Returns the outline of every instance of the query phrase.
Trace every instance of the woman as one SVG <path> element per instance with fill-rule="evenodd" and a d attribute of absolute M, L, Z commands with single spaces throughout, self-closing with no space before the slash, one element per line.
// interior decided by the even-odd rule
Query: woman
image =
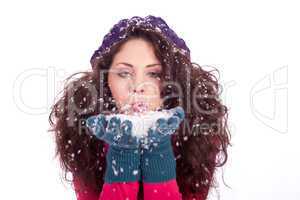
<path fill-rule="evenodd" d="M 169 27 L 163 19 L 150 15 L 144 18 L 137 16 L 119 21 L 104 38 L 101 46 L 94 53 L 91 59 L 92 71 L 77 73 L 68 78 L 62 96 L 53 107 L 49 119 L 56 141 L 56 153 L 66 174 L 70 171 L 73 176 L 72 180 L 78 200 L 123 199 L 206 199 L 210 188 L 214 186 L 214 173 L 216 168 L 225 164 L 227 159 L 227 147 L 230 143 L 230 136 L 227 126 L 227 108 L 219 99 L 220 92 L 218 82 L 212 72 L 206 71 L 196 64 L 191 62 L 190 51 L 183 40 Z M 124 148 L 129 145 L 117 146 L 111 139 L 107 139 L 108 133 L 92 131 L 93 122 L 89 126 L 88 119 L 103 119 L 98 127 L 112 122 L 104 117 L 116 114 L 122 114 L 131 115 L 136 112 L 165 111 L 175 111 L 167 120 L 176 115 L 185 118 L 177 121 L 176 128 L 161 141 L 157 144 L 158 149 L 149 151 L 144 144 L 146 136 L 141 139 L 134 138 L 136 149 Z M 78 74 L 82 75 L 76 79 L 70 80 Z M 157 155 L 163 154 L 164 160 Z M 153 136 L 158 136 L 154 131 Z M 124 165 L 127 169 L 123 170 Z M 121 153 L 125 151 L 126 155 Z"/>

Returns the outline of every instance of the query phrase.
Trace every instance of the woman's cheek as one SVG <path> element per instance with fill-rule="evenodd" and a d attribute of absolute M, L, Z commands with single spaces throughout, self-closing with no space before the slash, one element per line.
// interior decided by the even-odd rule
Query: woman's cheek
<path fill-rule="evenodd" d="M 124 104 L 128 101 L 129 89 L 128 83 L 125 81 L 119 80 L 115 80 L 113 85 L 111 85 L 111 88 L 112 94 L 115 100 L 119 103 Z"/>
<path fill-rule="evenodd" d="M 161 84 L 159 80 L 158 80 L 150 79 L 152 80 L 148 80 L 148 84 L 146 85 L 147 95 L 147 100 L 150 104 L 151 110 L 155 110 L 157 108 L 161 106 L 162 102 L 162 100 L 160 96 L 160 90 Z"/>
<path fill-rule="evenodd" d="M 160 82 L 155 80 L 152 80 L 148 81 L 148 85 L 147 83 L 146 86 L 148 88 L 146 88 L 148 92 L 152 98 L 156 98 L 160 97 Z"/>

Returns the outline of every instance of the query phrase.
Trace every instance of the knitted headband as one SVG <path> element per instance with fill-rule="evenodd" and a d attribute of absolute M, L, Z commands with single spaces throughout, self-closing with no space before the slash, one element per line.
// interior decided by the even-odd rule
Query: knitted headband
<path fill-rule="evenodd" d="M 104 55 L 110 51 L 110 48 L 128 36 L 130 32 L 137 28 L 148 31 L 157 33 L 160 35 L 170 43 L 174 52 L 178 52 L 182 54 L 190 59 L 190 50 L 186 45 L 183 39 L 179 38 L 176 33 L 172 30 L 162 18 L 149 15 L 144 18 L 136 16 L 129 19 L 122 19 L 110 29 L 109 33 L 105 35 L 101 45 L 94 53 L 90 59 L 90 63 L 94 66 L 93 64 L 97 62 Z"/>

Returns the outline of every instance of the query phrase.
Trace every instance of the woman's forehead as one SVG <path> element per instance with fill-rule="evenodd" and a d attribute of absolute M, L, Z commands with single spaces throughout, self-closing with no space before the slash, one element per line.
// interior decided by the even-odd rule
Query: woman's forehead
<path fill-rule="evenodd" d="M 120 48 L 120 50 L 115 54 L 116 59 L 120 58 L 121 59 L 127 58 L 128 59 L 133 59 L 137 60 L 140 59 L 157 61 L 157 59 L 155 55 L 155 50 L 152 44 L 152 43 L 149 42 L 142 39 L 131 39 L 123 44 Z"/>

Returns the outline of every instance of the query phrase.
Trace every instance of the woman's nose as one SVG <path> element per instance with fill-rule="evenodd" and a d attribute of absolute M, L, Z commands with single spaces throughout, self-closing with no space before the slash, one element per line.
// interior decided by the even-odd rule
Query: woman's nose
<path fill-rule="evenodd" d="M 144 93 L 144 88 L 139 88 L 141 89 L 133 89 L 133 93 Z"/>
<path fill-rule="evenodd" d="M 141 93 L 141 94 L 145 92 L 145 81 L 143 76 L 139 76 L 135 77 L 135 79 L 133 85 L 133 93 Z"/>

